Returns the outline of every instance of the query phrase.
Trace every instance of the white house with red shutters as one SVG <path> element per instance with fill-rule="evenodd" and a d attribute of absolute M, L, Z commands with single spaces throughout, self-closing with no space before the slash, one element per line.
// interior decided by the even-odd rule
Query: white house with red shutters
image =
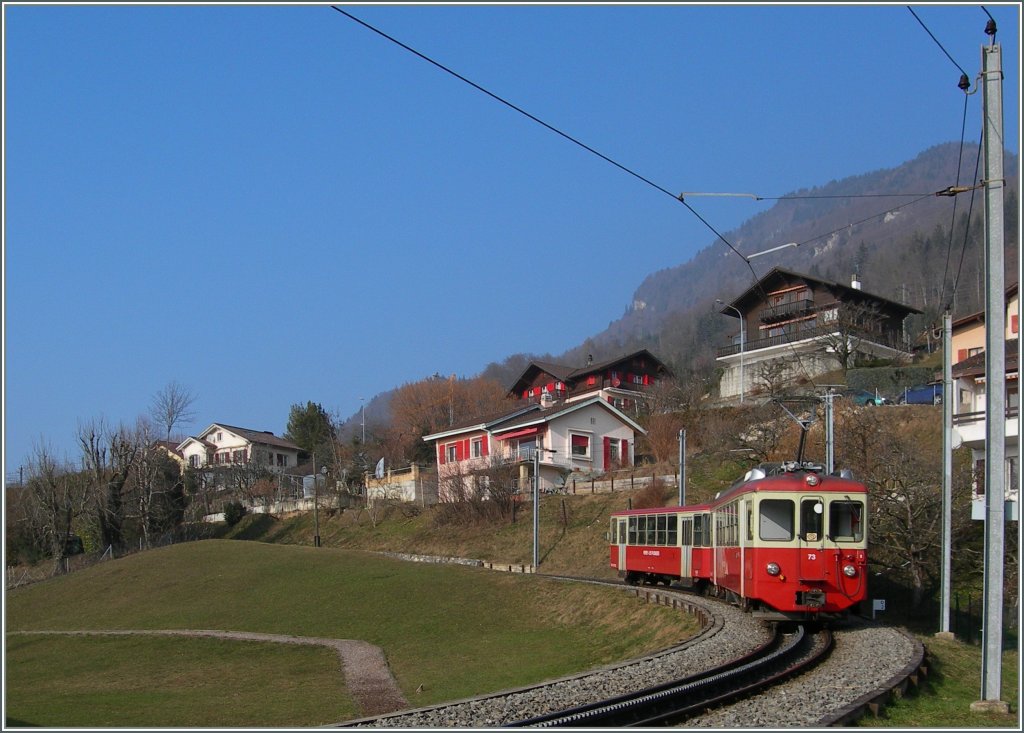
<path fill-rule="evenodd" d="M 499 464 L 519 466 L 514 489 L 527 490 L 536 458 L 539 468 L 540 488 L 544 491 L 559 488 L 573 472 L 593 474 L 633 465 L 636 436 L 646 434 L 641 426 L 602 396 L 596 395 L 588 399 L 556 404 L 528 404 L 514 411 L 472 421 L 423 437 L 424 441 L 434 443 L 437 458 L 439 500 L 452 500 L 454 482 L 482 474 L 490 467 Z"/>

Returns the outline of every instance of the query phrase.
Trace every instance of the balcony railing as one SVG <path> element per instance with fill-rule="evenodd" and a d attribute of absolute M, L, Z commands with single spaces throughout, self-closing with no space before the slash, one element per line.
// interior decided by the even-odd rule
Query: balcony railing
<path fill-rule="evenodd" d="M 825 337 L 837 333 L 838 329 L 836 325 L 827 325 L 764 338 L 748 340 L 743 344 L 743 352 L 747 352 L 813 339 Z M 896 339 L 881 334 L 845 328 L 852 338 L 898 350 L 906 350 Z M 740 344 L 731 344 L 717 350 L 717 357 L 731 356 L 740 352 Z"/>
<path fill-rule="evenodd" d="M 972 412 L 953 414 L 953 425 L 968 425 L 980 422 L 984 422 L 986 418 L 986 411 L 976 411 Z M 1019 413 L 1019 405 L 1006 406 L 1005 415 L 1006 419 L 1010 419 L 1017 418 Z"/>
<path fill-rule="evenodd" d="M 786 318 L 807 313 L 814 309 L 813 299 L 801 299 L 767 307 L 760 312 L 759 317 L 762 323 L 768 323 L 786 319 Z"/>

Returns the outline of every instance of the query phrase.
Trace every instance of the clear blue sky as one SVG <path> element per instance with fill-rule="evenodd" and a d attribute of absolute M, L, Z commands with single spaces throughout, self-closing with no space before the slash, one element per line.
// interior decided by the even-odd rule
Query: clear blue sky
<path fill-rule="evenodd" d="M 603 329 L 622 314 L 646 274 L 683 263 L 715 238 L 685 207 L 344 17 L 329 6 L 5 6 L 4 11 L 4 469 L 10 476 L 40 441 L 73 461 L 78 421 L 134 422 L 160 387 L 175 379 L 198 394 L 192 433 L 215 421 L 283 433 L 291 404 L 313 400 L 346 416 L 379 392 L 436 373 L 469 376 L 515 352 L 560 353 Z M 772 196 L 903 163 L 934 144 L 959 140 L 963 103 L 958 70 L 904 6 L 341 6 L 673 192 L 730 191 Z M 986 17 L 979 5 L 917 5 L 914 10 L 972 81 L 979 73 Z M 1019 152 L 1019 6 L 992 3 L 1006 75 L 1003 87 L 1007 148 Z M 749 200 L 688 199 L 719 231 L 725 232 L 767 207 Z M 980 93 L 970 97 L 967 140 L 980 137 Z"/>

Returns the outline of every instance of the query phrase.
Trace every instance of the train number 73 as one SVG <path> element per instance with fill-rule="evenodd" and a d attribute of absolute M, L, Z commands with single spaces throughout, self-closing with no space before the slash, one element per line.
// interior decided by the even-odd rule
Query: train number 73
<path fill-rule="evenodd" d="M 807 556 L 808 561 L 812 561 L 816 560 L 816 553 L 808 553 Z"/>

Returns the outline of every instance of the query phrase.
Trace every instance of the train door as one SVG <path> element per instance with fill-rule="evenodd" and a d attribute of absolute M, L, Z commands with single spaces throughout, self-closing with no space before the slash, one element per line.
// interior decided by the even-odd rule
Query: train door
<path fill-rule="evenodd" d="M 622 570 L 626 570 L 626 553 L 627 531 L 627 520 L 624 516 L 617 518 L 617 533 L 618 555 L 618 569 Z"/>
<path fill-rule="evenodd" d="M 825 576 L 824 529 L 824 503 L 822 497 L 804 497 L 800 502 L 799 557 L 799 576 L 802 581 L 816 581 L 823 580 Z"/>
<path fill-rule="evenodd" d="M 680 577 L 686 579 L 691 578 L 691 567 L 693 536 L 692 519 L 678 514 L 678 524 L 679 528 L 678 539 L 680 547 Z"/>

